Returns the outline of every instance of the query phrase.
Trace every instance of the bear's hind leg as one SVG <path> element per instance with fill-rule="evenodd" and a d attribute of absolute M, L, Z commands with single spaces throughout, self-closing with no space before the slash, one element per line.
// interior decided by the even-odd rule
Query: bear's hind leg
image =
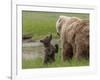
<path fill-rule="evenodd" d="M 63 45 L 63 61 L 67 60 L 71 60 L 73 56 L 73 50 L 71 45 L 67 43 L 66 43 L 64 44 Z"/>
<path fill-rule="evenodd" d="M 76 47 L 75 58 L 78 60 L 82 59 L 83 57 L 84 59 L 85 54 L 84 56 L 85 52 L 85 51 L 82 45 L 81 44 L 77 44 Z"/>

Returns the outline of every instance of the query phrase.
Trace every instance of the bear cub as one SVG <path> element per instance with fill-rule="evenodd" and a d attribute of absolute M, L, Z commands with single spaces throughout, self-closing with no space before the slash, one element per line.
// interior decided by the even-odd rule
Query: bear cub
<path fill-rule="evenodd" d="M 55 61 L 55 53 L 58 53 L 58 44 L 54 44 L 56 45 L 54 47 L 51 43 L 52 37 L 51 33 L 50 35 L 45 37 L 45 38 L 39 41 L 42 43 L 43 43 L 45 49 L 44 50 L 45 53 L 44 58 L 44 64 L 46 64 L 51 63 Z"/>

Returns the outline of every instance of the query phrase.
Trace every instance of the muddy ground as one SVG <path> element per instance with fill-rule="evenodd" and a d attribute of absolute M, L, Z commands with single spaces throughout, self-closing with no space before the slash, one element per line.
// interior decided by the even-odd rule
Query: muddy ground
<path fill-rule="evenodd" d="M 27 59 L 25 60 L 30 59 L 35 59 L 39 57 L 42 58 L 44 57 L 44 48 L 43 44 L 38 41 L 31 42 L 23 41 L 22 50 L 22 59 Z M 59 43 L 59 40 L 52 40 L 51 44 L 52 43 L 54 45 Z"/>

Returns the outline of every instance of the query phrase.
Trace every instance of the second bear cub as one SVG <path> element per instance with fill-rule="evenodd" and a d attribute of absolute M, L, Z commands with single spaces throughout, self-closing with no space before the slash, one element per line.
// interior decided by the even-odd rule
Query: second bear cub
<path fill-rule="evenodd" d="M 41 44 L 42 42 L 45 48 L 44 53 L 45 51 L 44 64 L 46 64 L 51 63 L 55 61 L 55 53 L 59 52 L 58 51 L 58 44 L 54 44 L 56 45 L 54 47 L 51 43 L 52 37 L 52 35 L 48 36 L 47 35 L 44 39 L 40 40 Z"/>

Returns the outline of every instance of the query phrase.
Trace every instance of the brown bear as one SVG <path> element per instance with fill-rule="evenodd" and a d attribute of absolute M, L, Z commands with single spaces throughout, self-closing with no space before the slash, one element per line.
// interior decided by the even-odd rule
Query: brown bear
<path fill-rule="evenodd" d="M 67 60 L 69 60 L 73 58 L 74 57 L 79 60 L 79 59 L 86 58 L 84 59 L 89 59 L 89 20 L 84 20 L 77 17 L 60 16 L 59 16 L 58 21 L 57 19 L 56 25 L 57 35 L 58 33 L 61 39 L 62 49 L 62 56 L 64 61 Z"/>

